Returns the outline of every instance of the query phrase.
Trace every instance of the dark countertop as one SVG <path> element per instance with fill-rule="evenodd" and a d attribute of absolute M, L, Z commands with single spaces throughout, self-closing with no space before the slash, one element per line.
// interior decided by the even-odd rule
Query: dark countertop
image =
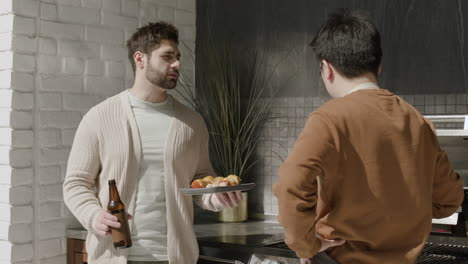
<path fill-rule="evenodd" d="M 236 259 L 241 261 L 247 263 L 251 256 L 256 253 L 260 259 L 262 255 L 276 256 L 290 258 L 297 258 L 294 252 L 285 247 L 283 229 L 277 222 L 257 221 L 248 221 L 240 223 L 213 223 L 195 224 L 194 229 L 200 249 L 201 255 L 222 257 L 228 259 Z M 82 240 L 86 239 L 87 231 L 82 229 L 69 229 L 66 233 L 68 238 L 80 239 Z"/>
<path fill-rule="evenodd" d="M 217 257 L 222 259 L 237 260 L 247 264 L 253 255 L 258 259 L 262 259 L 266 255 L 270 261 L 272 256 L 277 257 L 282 257 L 282 263 L 296 263 L 297 257 L 294 252 L 285 246 L 283 229 L 278 223 L 261 221 L 250 221 L 241 223 L 222 223 L 200 224 L 194 226 L 200 250 L 200 255 Z"/>
<path fill-rule="evenodd" d="M 194 228 L 198 241 L 203 241 L 209 243 L 219 243 L 246 246 L 262 246 L 282 242 L 284 239 L 283 228 L 277 223 L 258 221 L 248 221 L 250 222 L 234 223 L 218 223 L 200 224 L 194 225 Z"/>
<path fill-rule="evenodd" d="M 67 229 L 66 232 L 66 237 L 69 238 L 82 240 L 86 240 L 87 232 L 86 230 L 81 228 L 82 229 Z"/>
<path fill-rule="evenodd" d="M 202 241 L 243 245 L 251 246 L 252 245 L 264 245 L 284 241 L 283 228 L 278 223 L 259 221 L 248 221 L 250 222 L 234 223 L 218 223 L 196 224 L 194 226 L 194 230 L 198 239 Z M 83 229 L 67 229 L 66 234 L 67 238 L 71 238 L 84 240 L 86 239 L 87 231 Z"/>
<path fill-rule="evenodd" d="M 296 263 L 297 257 L 294 252 L 287 248 L 284 243 L 283 229 L 278 223 L 261 221 L 250 221 L 241 223 L 215 223 L 195 224 L 194 229 L 196 233 L 201 255 L 218 257 L 223 259 L 238 260 L 244 263 L 248 263 L 252 256 L 260 258 L 263 256 L 274 256 L 288 258 L 284 263 Z M 462 250 L 467 250 L 467 248 L 462 246 L 466 244 L 468 240 L 465 238 L 458 238 L 430 236 L 429 241 L 437 244 L 427 244 L 423 253 L 418 260 L 418 263 L 433 263 L 434 259 L 426 260 L 429 256 L 433 258 L 440 255 L 441 258 L 455 258 L 456 252 Z M 69 229 L 66 233 L 67 237 L 71 238 L 84 240 L 87 234 L 86 230 L 80 229 Z M 451 251 L 455 252 L 455 255 L 449 255 L 445 256 L 444 254 Z M 437 246 L 441 244 L 450 244 L 459 246 Z M 458 262 L 454 259 L 455 262 L 445 262 L 448 263 L 468 263 L 468 262 Z M 459 253 L 462 254 L 466 258 L 465 253 Z"/>

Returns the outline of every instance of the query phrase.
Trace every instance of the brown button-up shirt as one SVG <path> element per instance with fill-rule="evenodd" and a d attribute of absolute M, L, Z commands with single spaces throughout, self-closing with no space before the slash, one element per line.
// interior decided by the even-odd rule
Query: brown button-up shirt
<path fill-rule="evenodd" d="M 327 253 L 341 264 L 413 263 L 422 249 L 431 229 L 431 219 L 446 217 L 455 212 L 463 200 L 463 185 L 461 179 L 453 170 L 445 152 L 441 150 L 432 124 L 410 105 L 399 97 L 383 89 L 358 91 L 340 98 L 329 101 L 311 114 L 287 159 L 279 171 L 279 178 L 273 188 L 279 203 L 279 220 L 285 229 L 286 244 L 302 258 L 308 258 L 316 255 L 321 245 L 316 233 L 327 239 L 343 239 L 347 241 L 344 245 L 329 249 Z"/>

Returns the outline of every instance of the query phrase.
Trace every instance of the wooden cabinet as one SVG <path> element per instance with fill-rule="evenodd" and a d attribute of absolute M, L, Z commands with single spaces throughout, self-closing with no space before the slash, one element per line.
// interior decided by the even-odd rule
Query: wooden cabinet
<path fill-rule="evenodd" d="M 67 264 L 87 264 L 87 254 L 85 244 L 85 240 L 76 239 L 68 238 L 67 241 Z"/>

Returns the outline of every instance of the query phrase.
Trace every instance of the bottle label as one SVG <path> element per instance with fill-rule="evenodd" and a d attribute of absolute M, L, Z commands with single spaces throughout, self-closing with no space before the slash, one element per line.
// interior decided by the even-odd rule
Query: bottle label
<path fill-rule="evenodd" d="M 129 229 L 128 220 L 124 209 L 120 209 L 122 210 L 117 210 L 111 213 L 114 215 L 118 218 L 118 222 L 121 224 L 120 228 L 112 228 L 111 232 L 112 236 L 112 239 L 113 243 L 117 243 L 122 241 L 126 241 L 130 242 L 130 233 Z"/>
<path fill-rule="evenodd" d="M 125 209 L 118 209 L 120 210 L 111 211 L 111 214 L 115 215 L 115 214 L 123 212 L 125 212 Z"/>

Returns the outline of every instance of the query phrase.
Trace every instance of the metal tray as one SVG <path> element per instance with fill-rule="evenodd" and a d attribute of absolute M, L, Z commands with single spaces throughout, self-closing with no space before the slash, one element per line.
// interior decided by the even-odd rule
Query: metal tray
<path fill-rule="evenodd" d="M 246 191 L 250 190 L 254 188 L 256 184 L 254 183 L 245 183 L 247 184 L 242 184 L 234 186 L 211 187 L 207 188 L 183 188 L 179 189 L 181 193 L 188 195 L 199 195 L 211 193 L 218 193 L 236 191 Z"/>

